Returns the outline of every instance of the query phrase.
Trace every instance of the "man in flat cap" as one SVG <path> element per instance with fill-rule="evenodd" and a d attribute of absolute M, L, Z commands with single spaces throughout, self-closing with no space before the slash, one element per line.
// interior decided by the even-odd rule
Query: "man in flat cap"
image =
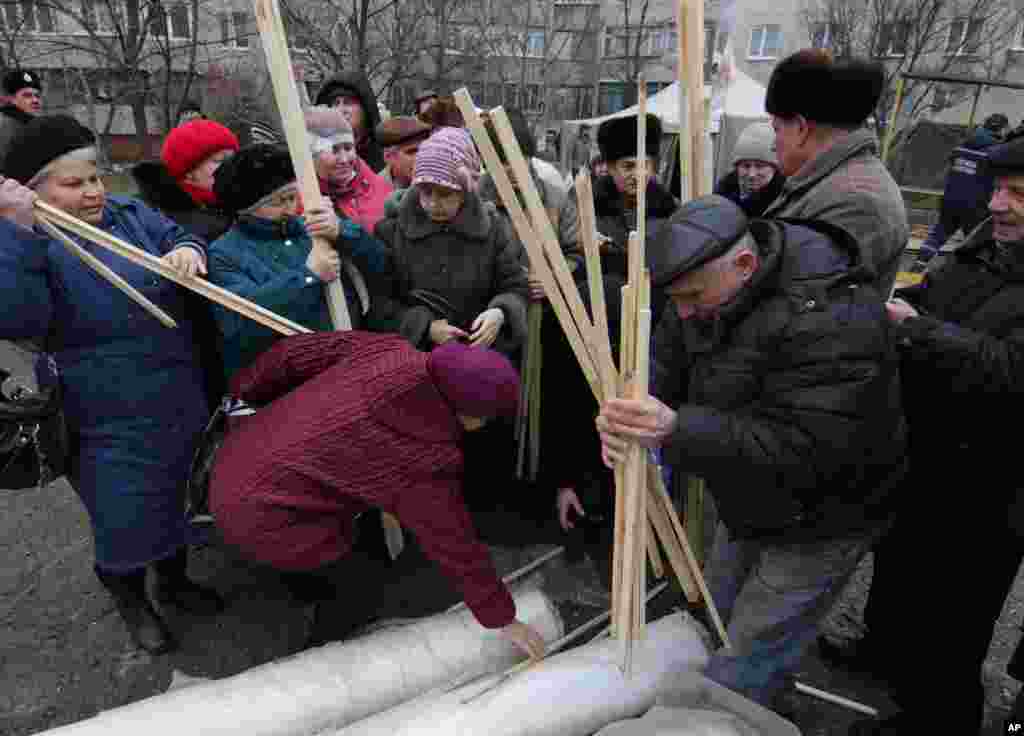
<path fill-rule="evenodd" d="M 733 648 L 714 653 L 706 673 L 711 679 L 771 707 L 815 636 L 820 622 L 873 541 L 888 524 L 894 489 L 904 475 L 905 431 L 899 396 L 897 363 L 885 307 L 857 245 L 843 231 L 818 223 L 797 224 L 747 219 L 737 204 L 714 194 L 688 203 L 658 232 L 659 246 L 647 250 L 653 286 L 664 288 L 674 307 L 665 311 L 655 336 L 653 396 L 639 400 L 606 400 L 597 419 L 606 465 L 623 462 L 629 441 L 660 450 L 671 468 L 704 477 L 721 516 L 706 571 L 712 595 L 727 627 Z"/>
<path fill-rule="evenodd" d="M 30 71 L 19 69 L 11 69 L 3 75 L 2 84 L 5 104 L 0 109 L 0 172 L 3 172 L 3 161 L 9 149 L 11 140 L 30 121 L 42 112 L 42 84 L 39 75 Z"/>
<path fill-rule="evenodd" d="M 865 262 L 877 274 L 875 283 L 883 297 L 889 294 L 898 269 L 899 259 L 909 239 L 909 227 L 901 192 L 879 157 L 876 135 L 862 126 L 875 109 L 885 84 L 884 68 L 878 63 L 854 59 L 834 60 L 827 51 L 807 48 L 784 59 L 774 69 L 767 88 L 766 107 L 775 130 L 775 146 L 782 174 L 789 177 L 780 197 L 764 211 L 763 217 L 823 220 L 850 233 L 864 252 Z"/>
<path fill-rule="evenodd" d="M 411 185 L 417 152 L 421 143 L 428 138 L 433 127 L 413 116 L 396 116 L 383 121 L 376 126 L 375 136 L 378 142 L 383 148 L 386 167 L 378 173 L 396 189 L 405 189 Z"/>
<path fill-rule="evenodd" d="M 910 469 L 892 531 L 876 547 L 873 583 L 865 616 L 868 632 L 858 648 L 890 682 L 903 714 L 887 721 L 862 724 L 853 734 L 931 733 L 976 734 L 980 726 L 984 701 L 981 671 L 997 619 L 1024 555 L 1024 505 L 1017 461 L 1020 442 L 1013 428 L 1020 417 L 1024 388 L 1024 139 L 990 148 L 988 165 L 996 183 L 989 205 L 991 217 L 916 286 L 898 291 L 888 308 L 901 352 L 904 400 L 910 433 Z M 934 615 L 921 616 L 920 601 L 946 590 Z M 940 655 L 942 671 L 923 679 L 920 664 Z M 954 567 L 942 562 L 947 553 L 956 557 Z"/>

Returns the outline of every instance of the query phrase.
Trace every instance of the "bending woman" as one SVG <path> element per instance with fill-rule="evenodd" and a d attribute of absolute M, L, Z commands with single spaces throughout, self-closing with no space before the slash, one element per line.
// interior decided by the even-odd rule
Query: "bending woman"
<path fill-rule="evenodd" d="M 112 595 L 135 643 L 152 654 L 172 650 L 175 640 L 145 590 L 146 568 L 152 565 L 157 575 L 156 598 L 196 613 L 215 613 L 224 606 L 220 596 L 186 578 L 186 530 L 182 491 L 196 443 L 208 414 L 190 326 L 184 317 L 184 294 L 178 286 L 101 248 L 72 237 L 178 322 L 178 329 L 167 329 L 60 245 L 33 230 L 33 201 L 37 198 L 169 262 L 177 270 L 192 275 L 205 272 L 204 244 L 167 219 L 136 200 L 108 197 L 98 175 L 94 135 L 70 116 L 37 117 L 22 130 L 5 162 L 6 179 L 0 185 L 0 337 L 7 339 L 44 338 L 58 370 L 64 410 L 72 440 L 68 478 L 90 514 L 95 542 L 95 574 Z"/>

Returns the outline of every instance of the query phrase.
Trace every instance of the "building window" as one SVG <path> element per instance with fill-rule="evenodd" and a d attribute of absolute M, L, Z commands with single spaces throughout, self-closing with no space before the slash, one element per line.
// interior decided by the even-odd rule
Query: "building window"
<path fill-rule="evenodd" d="M 834 23 L 822 22 L 812 24 L 810 30 L 811 46 L 816 49 L 834 49 L 837 37 L 840 35 L 838 26 Z"/>
<path fill-rule="evenodd" d="M 881 57 L 901 57 L 906 55 L 911 29 L 910 23 L 905 21 L 882 23 L 879 33 L 879 43 L 877 55 Z"/>
<path fill-rule="evenodd" d="M 985 20 L 973 18 L 960 17 L 953 20 L 950 26 L 949 38 L 947 44 L 946 53 L 953 55 L 977 55 L 980 49 L 982 32 Z"/>
<path fill-rule="evenodd" d="M 704 83 L 711 83 L 715 73 L 717 60 L 724 51 L 728 41 L 728 33 L 720 29 L 717 23 L 708 21 L 705 25 L 704 68 Z"/>
<path fill-rule="evenodd" d="M 781 26 L 777 24 L 766 24 L 752 27 L 748 55 L 749 59 L 774 59 L 778 57 L 782 49 L 782 35 Z"/>
<path fill-rule="evenodd" d="M 221 43 L 226 46 L 245 48 L 249 47 L 248 15 L 243 12 L 220 12 L 219 17 L 221 32 Z"/>
<path fill-rule="evenodd" d="M 104 0 L 80 0 L 80 7 L 82 22 L 86 30 L 90 30 L 98 34 L 113 34 L 120 24 L 120 7 L 115 5 L 113 1 L 108 3 Z"/>
<path fill-rule="evenodd" d="M 1018 22 L 1017 26 L 1015 28 L 1011 43 L 1010 49 L 1014 51 L 1024 51 L 1024 20 Z"/>
<path fill-rule="evenodd" d="M 171 38 L 178 39 L 191 39 L 189 11 L 186 5 L 179 3 L 172 6 L 168 13 L 170 22 L 169 25 L 171 33 Z"/>
<path fill-rule="evenodd" d="M 0 29 L 7 30 L 17 33 L 48 34 L 56 32 L 55 17 L 50 6 L 44 2 L 36 0 L 22 0 L 18 2 L 5 2 L 0 5 Z"/>
<path fill-rule="evenodd" d="M 543 58 L 544 54 L 545 38 L 545 33 L 542 29 L 538 31 L 530 31 L 527 33 L 525 46 L 526 50 L 526 56 L 539 58 Z"/>

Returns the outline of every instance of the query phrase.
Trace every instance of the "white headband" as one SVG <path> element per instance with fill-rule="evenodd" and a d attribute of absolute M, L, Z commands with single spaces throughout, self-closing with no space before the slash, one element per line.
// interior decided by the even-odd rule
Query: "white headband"
<path fill-rule="evenodd" d="M 311 153 L 315 156 L 324 152 L 333 150 L 335 146 L 345 143 L 355 144 L 353 132 L 347 131 L 338 133 L 329 137 L 322 137 L 313 133 L 309 133 L 310 145 Z"/>
<path fill-rule="evenodd" d="M 89 161 L 96 162 L 97 158 L 96 146 L 87 146 L 85 147 L 72 150 L 52 160 L 36 173 L 26 184 L 28 188 L 33 189 L 40 184 L 43 178 L 55 168 L 63 163 L 71 161 Z"/>

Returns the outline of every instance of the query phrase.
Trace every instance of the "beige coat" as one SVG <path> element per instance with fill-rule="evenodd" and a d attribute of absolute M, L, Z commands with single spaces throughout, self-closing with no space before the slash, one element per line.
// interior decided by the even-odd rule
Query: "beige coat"
<path fill-rule="evenodd" d="M 855 237 L 861 248 L 864 261 L 876 274 L 874 285 L 887 297 L 892 288 L 902 254 L 910 235 L 905 206 L 898 186 L 877 155 L 878 147 L 875 135 L 867 130 L 858 130 L 848 135 L 808 164 L 805 169 L 788 179 L 781 194 L 764 212 L 763 218 L 820 220 L 843 229 Z"/>

